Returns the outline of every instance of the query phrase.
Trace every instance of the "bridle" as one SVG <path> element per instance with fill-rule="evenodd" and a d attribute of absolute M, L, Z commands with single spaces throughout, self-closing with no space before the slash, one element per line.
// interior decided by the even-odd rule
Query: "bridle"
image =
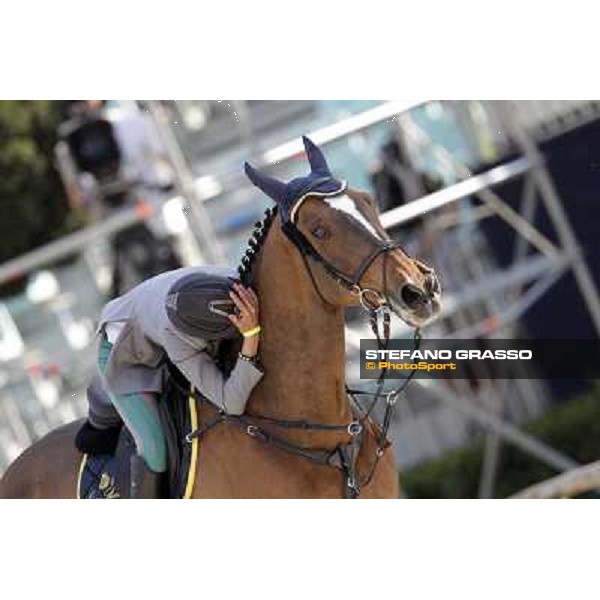
<path fill-rule="evenodd" d="M 230 422 L 241 428 L 246 434 L 283 451 L 325 466 L 340 470 L 343 475 L 343 494 L 345 498 L 355 499 L 359 497 L 361 490 L 371 482 L 379 462 L 390 443 L 387 438 L 392 416 L 398 397 L 405 389 L 416 372 L 411 372 L 398 388 L 383 392 L 388 369 L 382 369 L 376 384 L 376 392 L 370 392 L 344 387 L 351 405 L 354 418 L 350 423 L 336 424 L 315 423 L 302 420 L 286 420 L 250 412 L 239 415 L 230 415 L 219 409 L 207 423 L 186 436 L 186 441 L 191 443 L 221 422 Z M 330 305 L 320 291 L 309 263 L 309 258 L 321 265 L 329 276 L 349 292 L 358 296 L 362 307 L 368 313 L 370 325 L 377 340 L 379 349 L 387 349 L 390 337 L 390 315 L 392 307 L 387 298 L 387 258 L 392 250 L 399 249 L 409 256 L 400 245 L 392 240 L 385 240 L 377 244 L 376 248 L 362 263 L 353 275 L 344 274 L 320 254 L 290 218 L 282 223 L 283 231 L 300 253 L 315 290 L 323 302 Z M 292 443 L 266 429 L 263 424 L 270 425 L 278 429 L 344 432 L 350 436 L 350 442 L 340 443 L 333 449 L 311 448 Z M 376 446 L 375 455 L 365 477 L 360 476 L 357 463 L 362 448 L 367 422 L 376 432 Z M 361 287 L 360 281 L 379 256 L 383 256 L 383 292 Z M 374 408 L 384 398 L 386 405 L 381 426 L 372 417 Z M 366 409 L 358 396 L 371 396 L 372 400 Z M 192 390 L 192 398 L 209 401 L 196 390 Z M 417 328 L 414 335 L 415 349 L 419 348 L 420 334 Z M 371 294 L 378 300 L 372 305 L 366 295 Z M 322 180 L 312 182 L 311 187 L 318 185 Z M 304 197 L 311 192 L 302 190 Z M 273 213 L 266 213 L 272 219 Z"/>
<path fill-rule="evenodd" d="M 358 296 L 361 306 L 368 312 L 379 309 L 385 305 L 391 306 L 387 298 L 387 275 L 386 262 L 389 252 L 398 249 L 407 254 L 400 244 L 391 239 L 377 240 L 374 249 L 363 261 L 353 275 L 346 275 L 319 253 L 308 239 L 297 227 L 293 218 L 282 221 L 282 230 L 286 236 L 300 252 L 314 288 L 319 296 L 326 304 L 330 304 L 321 292 L 317 284 L 308 260 L 309 258 L 322 266 L 328 275 L 342 287 L 354 295 Z M 383 293 L 367 288 L 363 288 L 360 283 L 362 278 L 377 258 L 382 255 L 384 256 L 383 272 L 384 276 Z M 310 195 L 311 190 L 328 180 L 328 176 L 314 180 L 309 186 L 299 192 L 300 199 L 298 205 L 306 197 Z M 376 298 L 377 302 L 371 305 L 368 300 L 368 294 Z M 297 209 L 291 211 L 295 218 L 297 213 Z"/>
<path fill-rule="evenodd" d="M 294 244 L 302 256 L 305 266 L 317 295 L 327 304 L 331 304 L 325 297 L 319 288 L 308 260 L 310 258 L 315 262 L 321 265 L 330 277 L 353 295 L 358 296 L 361 305 L 366 311 L 377 310 L 385 305 L 390 305 L 386 296 L 386 282 L 384 282 L 384 293 L 372 289 L 362 287 L 360 283 L 363 276 L 379 256 L 384 255 L 384 279 L 387 279 L 387 256 L 390 251 L 401 247 L 392 240 L 386 240 L 382 243 L 377 245 L 376 249 L 364 260 L 353 276 L 349 277 L 345 275 L 316 251 L 305 236 L 290 221 L 281 226 L 286 235 Z M 368 294 L 377 299 L 374 305 L 369 302 Z"/>

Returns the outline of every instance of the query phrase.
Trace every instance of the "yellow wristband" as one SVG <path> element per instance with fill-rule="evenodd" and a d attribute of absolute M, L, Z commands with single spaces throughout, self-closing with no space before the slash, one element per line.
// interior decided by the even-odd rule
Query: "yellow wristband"
<path fill-rule="evenodd" d="M 246 331 L 241 332 L 244 338 L 253 337 L 251 336 L 257 335 L 261 330 L 261 326 L 257 326 L 253 328 Z"/>

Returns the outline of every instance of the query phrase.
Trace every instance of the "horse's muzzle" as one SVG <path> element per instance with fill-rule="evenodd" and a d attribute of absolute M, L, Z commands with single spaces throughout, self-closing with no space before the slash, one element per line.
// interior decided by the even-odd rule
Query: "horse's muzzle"
<path fill-rule="evenodd" d="M 439 314 L 441 307 L 441 290 L 439 282 L 435 273 L 431 272 L 425 276 L 422 287 L 412 283 L 404 283 L 391 298 L 394 307 L 399 316 L 410 325 L 420 327 L 426 324 L 432 320 Z"/>

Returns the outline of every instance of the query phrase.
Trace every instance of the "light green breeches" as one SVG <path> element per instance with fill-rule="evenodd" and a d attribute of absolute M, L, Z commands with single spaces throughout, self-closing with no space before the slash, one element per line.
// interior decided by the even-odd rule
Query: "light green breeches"
<path fill-rule="evenodd" d="M 124 422 L 131 432 L 135 440 L 138 454 L 143 457 L 148 467 L 156 472 L 164 472 L 166 468 L 166 443 L 159 417 L 156 398 L 153 394 L 145 393 L 130 393 L 119 395 L 111 395 L 111 399 Z M 100 344 L 98 356 L 98 364 L 100 371 L 104 373 L 112 347 L 112 345 L 104 335 Z"/>

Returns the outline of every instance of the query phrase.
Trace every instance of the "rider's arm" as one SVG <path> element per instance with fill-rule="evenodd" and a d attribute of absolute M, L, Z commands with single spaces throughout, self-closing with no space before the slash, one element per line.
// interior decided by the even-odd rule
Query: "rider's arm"
<path fill-rule="evenodd" d="M 241 415 L 244 411 L 250 394 L 263 375 L 262 370 L 252 362 L 239 359 L 228 378 L 221 372 L 207 352 L 194 353 L 189 359 L 174 363 L 192 384 L 196 388 L 213 403 L 230 414 Z"/>
<path fill-rule="evenodd" d="M 228 413 L 238 415 L 243 413 L 251 391 L 262 377 L 262 371 L 253 359 L 257 355 L 260 331 L 258 313 L 258 300 L 254 292 L 235 283 L 230 295 L 238 310 L 238 314 L 230 315 L 230 320 L 240 331 L 244 337 L 241 355 L 228 378 L 223 375 L 208 353 L 204 351 L 206 344 L 202 342 L 195 346 L 192 339 L 185 340 L 178 331 L 165 330 L 164 348 L 171 361 L 175 364 L 195 387 L 210 400 Z"/>

